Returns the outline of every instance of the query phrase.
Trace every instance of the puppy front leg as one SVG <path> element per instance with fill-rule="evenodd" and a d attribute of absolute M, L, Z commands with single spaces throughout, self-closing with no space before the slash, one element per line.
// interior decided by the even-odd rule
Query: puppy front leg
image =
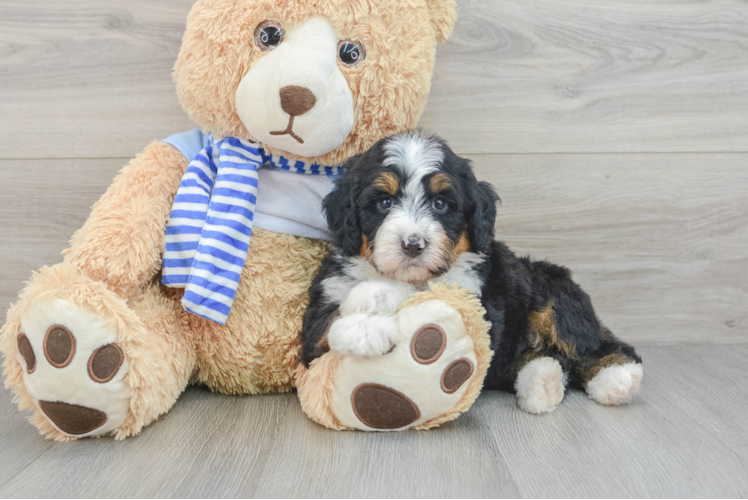
<path fill-rule="evenodd" d="M 360 283 L 354 287 L 339 308 L 341 317 L 332 323 L 327 335 L 329 347 L 341 353 L 363 356 L 378 356 L 386 353 L 393 347 L 398 332 L 394 315 L 401 304 L 408 299 L 415 289 L 409 285 L 381 280 L 372 280 Z"/>
<path fill-rule="evenodd" d="M 358 314 L 384 316 L 393 316 L 401 304 L 407 300 L 416 290 L 412 285 L 386 280 L 368 280 L 354 286 L 340 306 L 340 312 L 343 317 Z"/>
<path fill-rule="evenodd" d="M 343 354 L 349 354 L 368 357 L 377 356 L 387 353 L 393 346 L 397 333 L 397 325 L 393 316 L 381 316 L 360 314 L 341 317 L 332 323 L 327 335 L 327 340 L 330 348 Z"/>

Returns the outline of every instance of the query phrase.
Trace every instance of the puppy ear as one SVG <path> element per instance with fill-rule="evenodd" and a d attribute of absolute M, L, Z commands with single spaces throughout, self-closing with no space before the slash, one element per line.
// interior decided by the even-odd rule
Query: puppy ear
<path fill-rule="evenodd" d="M 482 181 L 477 183 L 474 194 L 474 198 L 476 203 L 470 223 L 470 239 L 474 246 L 473 251 L 483 253 L 489 253 L 495 234 L 494 228 L 496 216 L 496 205 L 500 200 L 498 195 L 489 183 Z"/>
<path fill-rule="evenodd" d="M 455 25 L 457 17 L 455 8 L 456 4 L 455 0 L 426 0 L 431 18 L 431 24 L 434 29 L 437 41 L 444 44 L 451 34 Z"/>
<path fill-rule="evenodd" d="M 331 192 L 324 198 L 322 205 L 328 226 L 333 234 L 333 245 L 346 256 L 358 255 L 362 242 L 362 238 L 358 218 L 356 203 L 358 196 L 358 176 L 353 167 L 360 156 L 356 156 L 348 160 L 345 165 L 345 172 L 342 179 L 338 183 L 337 188 Z"/>

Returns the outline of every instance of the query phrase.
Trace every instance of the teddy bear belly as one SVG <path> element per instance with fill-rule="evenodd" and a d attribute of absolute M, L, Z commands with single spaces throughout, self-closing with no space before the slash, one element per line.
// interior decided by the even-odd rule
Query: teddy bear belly
<path fill-rule="evenodd" d="M 300 334 L 303 315 L 308 304 L 308 289 L 322 261 L 331 248 L 330 242 L 254 229 L 250 249 L 232 309 L 226 324 L 222 326 L 193 315 L 188 315 L 191 328 L 194 332 L 197 354 L 197 368 L 193 381 L 208 385 L 211 389 L 230 394 L 247 394 L 288 391 L 294 387 L 294 374 L 300 359 Z"/>

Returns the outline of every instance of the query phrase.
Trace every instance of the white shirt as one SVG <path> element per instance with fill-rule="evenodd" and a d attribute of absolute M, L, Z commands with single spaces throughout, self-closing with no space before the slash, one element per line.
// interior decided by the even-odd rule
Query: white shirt
<path fill-rule="evenodd" d="M 254 218 L 254 227 L 280 233 L 330 241 L 332 237 L 322 212 L 322 200 L 334 187 L 335 179 L 326 175 L 307 175 L 294 173 L 268 166 L 259 170 L 258 192 Z M 197 129 L 188 132 L 174 135 L 162 141 L 175 147 L 190 161 L 203 149 L 208 146 L 208 135 Z"/>

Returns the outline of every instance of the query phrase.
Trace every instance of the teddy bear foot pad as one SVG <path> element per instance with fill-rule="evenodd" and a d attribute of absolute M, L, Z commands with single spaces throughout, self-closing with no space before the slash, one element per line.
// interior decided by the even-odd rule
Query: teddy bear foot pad
<path fill-rule="evenodd" d="M 398 430 L 418 426 L 447 413 L 455 407 L 465 393 L 469 381 L 475 373 L 476 359 L 472 340 L 467 334 L 460 315 L 441 300 L 431 300 L 400 311 L 397 316 L 398 340 L 390 353 L 374 357 L 348 357 L 343 359 L 338 370 L 332 399 L 335 414 L 344 426 L 366 430 Z M 423 318 L 429 318 L 429 323 L 424 325 Z"/>
<path fill-rule="evenodd" d="M 421 418 L 421 413 L 416 403 L 399 391 L 378 383 L 363 383 L 355 388 L 352 394 L 351 403 L 354 414 L 365 425 L 374 429 L 383 430 L 398 429 L 412 424 Z M 410 348 L 411 355 L 416 362 L 422 364 L 430 364 L 439 360 L 447 346 L 447 336 L 443 329 L 433 323 L 421 328 L 413 337 Z M 446 394 L 453 394 L 470 378 L 474 370 L 474 364 L 464 357 L 450 363 L 443 371 L 440 382 L 441 390 Z"/>
<path fill-rule="evenodd" d="M 127 416 L 130 398 L 130 388 L 124 381 L 128 368 L 126 358 L 117 343 L 117 333 L 101 324 L 94 314 L 78 309 L 65 300 L 58 299 L 49 301 L 37 301 L 22 315 L 22 332 L 17 335 L 18 359 L 24 368 L 23 375 L 24 384 L 34 403 L 54 427 L 67 436 L 74 437 L 96 436 L 110 432 L 122 424 Z"/>

